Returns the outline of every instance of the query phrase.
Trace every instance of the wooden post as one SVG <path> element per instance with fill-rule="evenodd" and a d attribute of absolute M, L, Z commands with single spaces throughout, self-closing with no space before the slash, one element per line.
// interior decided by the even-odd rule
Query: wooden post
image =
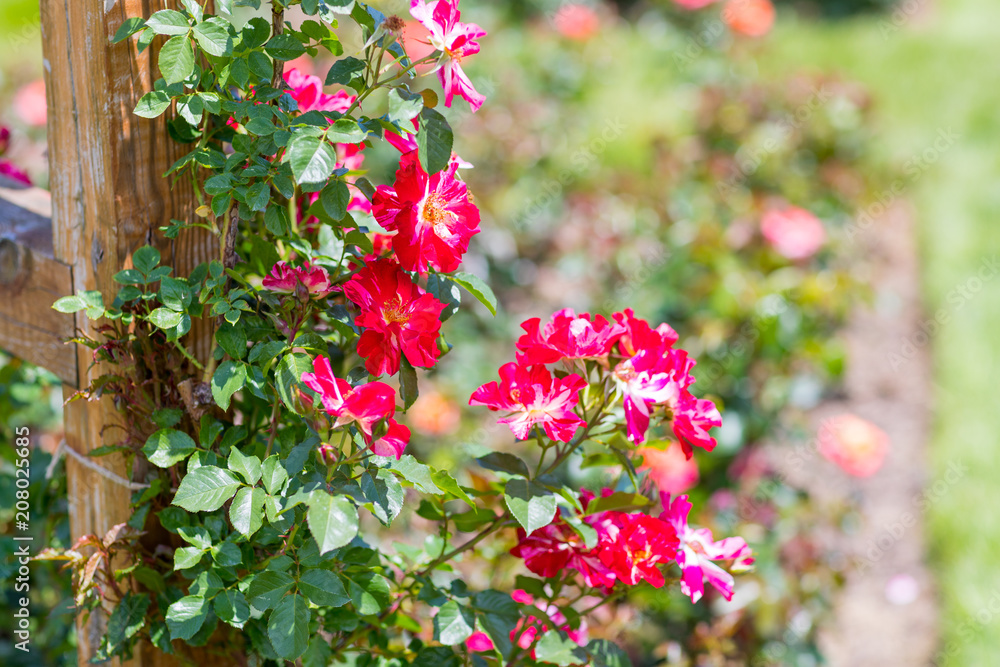
<path fill-rule="evenodd" d="M 152 48 L 139 55 L 134 39 L 111 46 L 110 40 L 125 19 L 136 16 L 146 18 L 154 12 L 177 3 L 170 0 L 41 0 L 41 19 L 48 108 L 49 157 L 55 258 L 71 267 L 74 291 L 100 290 L 109 304 L 118 290 L 111 276 L 130 264 L 131 252 L 148 243 L 156 245 L 182 276 L 199 263 L 217 256 L 211 237 L 186 234 L 176 243 L 167 243 L 156 230 L 173 219 L 190 220 L 194 206 L 190 185 L 172 188 L 162 175 L 187 149 L 169 139 L 164 119 L 146 120 L 132 114 L 133 107 L 158 77 L 151 55 L 162 41 L 157 39 Z M 90 533 L 101 535 L 130 517 L 130 491 L 67 459 L 70 524 L 74 537 Z M 74 401 L 65 408 L 66 445 L 81 453 L 115 442 L 121 415 L 109 397 L 98 401 Z M 95 612 L 86 624 L 78 619 L 79 665 L 85 665 L 95 651 L 108 619 Z M 82 349 L 77 363 L 80 387 L 107 369 L 91 368 L 92 355 Z M 128 664 L 139 666 L 172 664 L 147 645 Z M 122 456 L 101 457 L 101 464 L 126 479 L 133 477 Z M 196 328 L 191 346 L 203 359 L 208 355 L 209 336 Z M 94 324 L 78 313 L 76 328 L 95 337 Z"/>

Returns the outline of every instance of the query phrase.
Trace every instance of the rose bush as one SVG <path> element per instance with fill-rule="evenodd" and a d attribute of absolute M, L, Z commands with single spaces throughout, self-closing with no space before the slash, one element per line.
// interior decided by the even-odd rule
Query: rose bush
<path fill-rule="evenodd" d="M 605 316 L 561 310 L 546 322 L 527 320 L 513 360 L 469 399 L 504 415 L 499 421 L 530 446 L 522 456 L 496 450 L 478 457 L 478 470 L 435 469 L 410 454 L 406 414 L 418 400 L 419 368 L 432 369 L 450 349 L 441 326 L 461 305 L 463 290 L 495 313 L 497 300 L 482 279 L 458 270 L 480 225 L 480 212 L 457 170 L 467 164 L 454 153 L 454 133 L 433 89 L 411 90 L 417 67 L 431 67 L 440 79 L 446 108 L 462 97 L 474 113 L 485 101 L 463 69 L 486 32 L 462 19 L 457 0 L 411 1 L 411 16 L 426 28 L 427 55 L 410 59 L 402 20 L 353 1 L 272 0 L 272 21 L 253 18 L 240 27 L 231 16 L 238 5 L 260 8 L 260 0 L 216 0 L 220 15 L 208 15 L 195 0 L 182 0 L 183 7 L 124 22 L 114 40 L 136 39 L 141 50 L 163 35 L 157 63 L 161 76 L 134 109 L 143 118 L 170 113 L 170 135 L 192 148 L 167 174 L 192 181 L 199 204 L 196 217 L 161 229 L 168 239 L 206 229 L 219 240 L 219 258 L 178 276 L 153 246 L 139 248 L 114 279 L 122 286 L 112 298 L 93 291 L 64 297 L 54 307 L 100 320 L 101 339 L 82 338 L 103 373 L 76 400 L 113 396 L 123 413 L 123 432 L 91 455 L 119 452 L 143 462 L 131 520 L 103 536 L 82 536 L 70 550 L 48 550 L 41 558 L 65 561 L 73 571 L 78 607 L 110 613 L 98 657 L 129 656 L 139 640 L 194 661 L 201 646 L 231 662 L 384 665 L 626 665 L 627 655 L 606 637 L 588 638 L 586 617 L 635 587 L 675 587 L 696 603 L 707 582 L 728 599 L 733 596 L 733 576 L 754 562 L 746 542 L 690 526 L 688 497 L 657 496 L 637 478 L 638 444 L 675 438 L 685 454 L 713 449 L 721 415 L 712 401 L 693 392 L 692 359 L 669 324 L 651 325 L 628 309 Z M 401 151 L 394 181 L 374 186 L 361 170 L 367 150 L 383 139 Z M 579 489 L 568 483 L 564 471 L 587 459 L 616 472 L 606 489 Z M 190 331 L 199 317 L 213 326 L 214 353 L 202 360 L 189 349 Z M 336 59 L 323 80 L 284 63 L 322 52 Z M 364 45 L 348 56 L 334 28 L 356 23 Z M 295 27 L 283 14 L 292 5 L 309 17 Z M 487 589 L 477 586 L 483 568 L 494 572 Z"/>

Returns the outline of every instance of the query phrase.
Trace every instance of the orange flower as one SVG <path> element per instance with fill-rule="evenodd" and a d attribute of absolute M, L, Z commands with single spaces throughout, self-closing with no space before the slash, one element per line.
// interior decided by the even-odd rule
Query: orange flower
<path fill-rule="evenodd" d="M 772 27 L 775 19 L 775 8 L 770 0 L 729 0 L 722 13 L 722 18 L 734 32 L 753 37 L 759 37 L 768 33 Z"/>
<path fill-rule="evenodd" d="M 650 479 L 655 483 L 659 491 L 675 495 L 680 494 L 694 486 L 699 481 L 699 472 L 697 464 L 694 459 L 687 459 L 680 446 L 671 446 L 665 450 L 647 446 L 638 449 L 637 453 L 643 456 L 643 464 L 637 468 L 641 471 L 648 471 Z"/>
<path fill-rule="evenodd" d="M 819 442 L 819 451 L 823 456 L 843 469 L 848 474 L 859 477 L 869 477 L 880 469 L 888 452 L 890 442 L 887 434 L 881 429 L 870 422 L 852 414 L 844 414 L 825 421 L 820 427 L 818 436 Z"/>

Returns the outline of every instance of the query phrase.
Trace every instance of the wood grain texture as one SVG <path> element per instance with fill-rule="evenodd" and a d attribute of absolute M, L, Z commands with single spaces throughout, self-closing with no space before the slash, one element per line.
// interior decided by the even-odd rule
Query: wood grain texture
<path fill-rule="evenodd" d="M 74 317 L 51 309 L 52 302 L 72 291 L 72 273 L 70 267 L 53 259 L 51 205 L 48 192 L 9 181 L 0 177 L 0 348 L 54 373 L 68 385 L 78 386 L 77 353 L 75 347 L 64 342 L 74 335 Z"/>
<path fill-rule="evenodd" d="M 169 139 L 164 118 L 146 120 L 131 114 L 136 103 L 158 77 L 150 57 L 162 41 L 158 39 L 151 50 L 138 54 L 134 39 L 111 46 L 110 39 L 126 17 L 149 17 L 153 12 L 180 4 L 171 0 L 40 0 L 48 103 L 49 154 L 55 257 L 73 268 L 73 290 L 99 289 L 109 304 L 117 290 L 111 276 L 131 263 L 131 253 L 148 242 L 161 248 L 166 263 L 173 263 L 180 275 L 217 254 L 209 237 L 185 234 L 175 243 L 168 242 L 156 231 L 172 219 L 192 220 L 195 203 L 190 184 L 180 183 L 174 188 L 162 175 L 186 149 Z M 70 522 L 73 535 L 102 534 L 130 517 L 130 492 L 71 461 L 67 462 Z M 114 441 L 123 417 L 109 397 L 95 401 L 76 401 L 66 406 L 65 421 L 67 445 L 82 453 Z M 86 622 L 78 618 L 79 665 L 85 665 L 93 655 L 107 622 L 106 613 L 94 612 Z M 145 645 L 131 661 L 107 663 L 144 667 L 178 664 Z M 79 354 L 78 369 L 82 386 L 106 371 L 102 366 L 90 367 L 90 354 Z M 194 330 L 203 339 L 189 344 L 204 359 L 209 355 L 210 332 L 202 322 Z M 101 464 L 125 478 L 133 478 L 122 457 L 101 457 Z M 95 324 L 80 316 L 78 328 L 96 338 Z"/>

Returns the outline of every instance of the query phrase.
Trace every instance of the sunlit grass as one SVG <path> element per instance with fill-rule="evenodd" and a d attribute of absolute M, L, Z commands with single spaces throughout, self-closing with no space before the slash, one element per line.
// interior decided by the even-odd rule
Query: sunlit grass
<path fill-rule="evenodd" d="M 995 380 L 1000 362 L 1000 273 L 978 283 L 973 276 L 1000 255 L 1000 185 L 1000 89 L 988 78 L 1000 56 L 1000 4 L 986 0 L 960 0 L 937 5 L 932 15 L 911 21 L 898 31 L 874 18 L 835 24 L 784 24 L 761 62 L 762 71 L 785 72 L 801 67 L 833 68 L 870 86 L 881 116 L 878 150 L 901 166 L 931 148 L 940 132 L 957 131 L 958 141 L 938 153 L 934 166 L 912 182 L 908 194 L 917 206 L 922 238 L 923 284 L 928 314 L 943 309 L 951 317 L 934 338 L 934 424 L 930 457 L 933 481 L 944 478 L 951 464 L 966 472 L 929 507 L 931 556 L 939 581 L 944 633 L 942 665 L 996 665 L 1000 617 L 1000 571 L 994 565 L 1000 547 L 1000 513 L 993 511 L 1000 500 L 999 411 L 995 406 Z"/>

